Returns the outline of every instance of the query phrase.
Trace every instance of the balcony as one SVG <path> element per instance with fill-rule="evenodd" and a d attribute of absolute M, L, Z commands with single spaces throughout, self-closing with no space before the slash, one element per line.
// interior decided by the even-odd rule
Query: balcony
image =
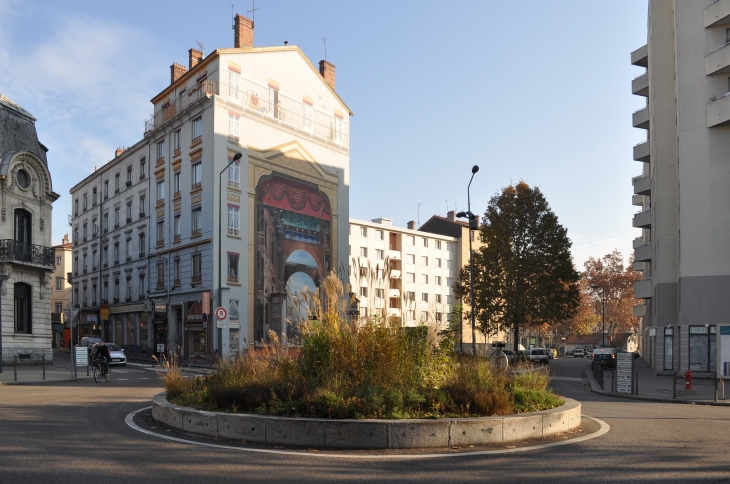
<path fill-rule="evenodd" d="M 632 94 L 640 96 L 648 97 L 649 85 L 648 73 L 645 73 L 636 77 L 632 82 Z"/>
<path fill-rule="evenodd" d="M 643 207 L 644 201 L 644 196 L 642 195 L 633 195 L 632 198 L 632 205 L 636 206 Z"/>
<path fill-rule="evenodd" d="M 193 183 L 191 187 L 191 192 L 194 192 L 200 190 L 202 187 L 202 182 L 196 182 L 198 183 Z"/>
<path fill-rule="evenodd" d="M 717 96 L 713 96 L 707 106 L 707 127 L 713 127 L 722 125 L 730 122 L 730 92 Z"/>
<path fill-rule="evenodd" d="M 146 254 L 145 251 L 140 251 L 139 256 L 140 260 L 141 259 L 145 258 Z"/>
<path fill-rule="evenodd" d="M 388 297 L 391 298 L 400 298 L 400 295 L 401 293 L 399 289 L 389 288 L 388 291 Z"/>
<path fill-rule="evenodd" d="M 648 44 L 645 45 L 636 50 L 631 53 L 631 64 L 635 66 L 644 67 L 648 67 Z"/>
<path fill-rule="evenodd" d="M 388 256 L 390 260 L 396 260 L 400 261 L 401 259 L 401 252 L 399 251 L 393 250 L 389 250 L 388 252 Z"/>
<path fill-rule="evenodd" d="M 399 308 L 388 308 L 387 311 L 388 316 L 392 316 L 399 317 L 401 314 L 401 309 Z"/>
<path fill-rule="evenodd" d="M 181 287 L 181 280 L 179 279 L 174 279 L 173 283 L 173 287 Z"/>
<path fill-rule="evenodd" d="M 227 283 L 232 284 L 240 284 L 239 277 L 229 275 L 227 278 Z"/>
<path fill-rule="evenodd" d="M 165 242 L 163 238 L 162 240 L 158 240 L 156 243 L 156 248 L 161 248 L 165 246 Z"/>
<path fill-rule="evenodd" d="M 730 72 L 730 41 L 726 41 L 726 42 L 713 50 L 709 54 L 705 56 L 705 74 L 708 75 L 718 74 Z"/>
<path fill-rule="evenodd" d="M 635 228 L 651 228 L 651 209 L 649 209 L 636 213 L 633 217 L 632 226 Z"/>
<path fill-rule="evenodd" d="M 165 288 L 164 281 L 158 281 L 156 285 L 156 290 L 164 290 Z"/>
<path fill-rule="evenodd" d="M 644 317 L 646 316 L 646 312 L 647 306 L 644 304 L 640 305 L 638 305 L 633 307 L 633 316 L 636 317 Z"/>
<path fill-rule="evenodd" d="M 132 217 L 127 217 L 126 220 L 126 224 L 131 224 L 133 220 Z"/>
<path fill-rule="evenodd" d="M 640 298 L 647 299 L 652 298 L 652 287 L 651 278 L 641 279 L 634 283 L 634 297 L 638 299 Z"/>
<path fill-rule="evenodd" d="M 632 178 L 632 184 L 634 188 L 634 194 L 639 195 L 644 195 L 649 196 L 651 193 L 651 179 L 650 175 L 643 175 Z"/>
<path fill-rule="evenodd" d="M 191 278 L 191 285 L 196 284 L 201 284 L 202 282 L 202 276 L 200 275 L 193 275 Z"/>
<path fill-rule="evenodd" d="M 652 255 L 651 244 L 644 244 L 634 249 L 634 260 L 637 262 L 648 262 L 652 260 Z"/>
<path fill-rule="evenodd" d="M 145 123 L 145 135 L 149 132 L 161 126 L 166 122 L 181 112 L 190 105 L 201 99 L 208 98 L 209 96 L 219 94 L 218 82 L 207 80 L 202 82 L 170 103 L 164 106 L 148 120 Z"/>
<path fill-rule="evenodd" d="M 390 278 L 393 279 L 400 279 L 401 277 L 401 272 L 400 270 L 392 269 L 390 272 Z"/>
<path fill-rule="evenodd" d="M 637 161 L 650 162 L 650 157 L 651 143 L 649 139 L 634 146 L 633 151 L 633 159 Z"/>
<path fill-rule="evenodd" d="M 704 10 L 704 24 L 705 28 L 712 27 L 717 27 L 730 24 L 730 0 L 716 0 L 708 5 Z"/>
<path fill-rule="evenodd" d="M 145 218 L 146 214 L 145 212 L 139 212 L 139 219 L 141 219 Z"/>
<path fill-rule="evenodd" d="M 173 241 L 173 243 L 179 243 L 181 240 L 181 236 L 179 235 L 175 235 Z"/>
<path fill-rule="evenodd" d="M 11 239 L 4 239 L 0 241 L 0 261 L 5 261 L 16 262 L 41 266 L 51 268 L 55 268 L 54 249 L 52 248 L 19 242 Z"/>
<path fill-rule="evenodd" d="M 125 184 L 126 187 L 128 188 L 132 186 L 132 182 L 131 180 L 127 180 Z"/>
<path fill-rule="evenodd" d="M 120 260 L 117 258 L 115 259 L 114 259 L 113 263 L 114 265 L 118 265 L 120 264 Z"/>
<path fill-rule="evenodd" d="M 649 107 L 647 106 L 634 112 L 632 116 L 632 126 L 636 128 L 649 129 Z"/>

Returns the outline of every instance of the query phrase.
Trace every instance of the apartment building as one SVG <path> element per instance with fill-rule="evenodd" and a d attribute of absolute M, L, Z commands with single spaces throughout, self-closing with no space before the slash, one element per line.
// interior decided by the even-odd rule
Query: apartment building
<path fill-rule="evenodd" d="M 108 237 L 111 251 L 117 235 L 122 254 L 129 254 L 108 277 L 114 292 L 116 276 L 121 281 L 120 298 L 113 292 L 109 303 L 110 335 L 118 341 L 131 342 L 143 353 L 161 351 L 189 360 L 208 360 L 267 344 L 270 330 L 286 341 L 288 334 L 287 320 L 297 319 L 296 296 L 306 286 L 313 291 L 330 271 L 347 263 L 346 233 L 349 197 L 349 110 L 335 90 L 335 65 L 322 60 L 317 70 L 297 46 L 254 47 L 253 21 L 239 15 L 235 17 L 233 48 L 219 49 L 206 55 L 195 49 L 188 50 L 188 67 L 175 63 L 170 68 L 170 84 L 152 98 L 154 116 L 145 123 L 144 138 L 100 169 L 114 180 L 118 172 L 123 182 L 130 166 L 133 184 L 123 185 L 110 207 L 112 220 L 119 205 L 123 219 L 130 201 L 133 219 Z M 84 221 L 91 225 L 90 216 L 82 212 L 73 219 L 82 231 Z M 144 158 L 149 176 L 140 183 L 136 178 Z M 75 194 L 92 190 L 85 181 L 71 191 Z M 213 317 L 216 306 L 226 310 L 226 318 Z M 87 291 L 94 282 L 86 276 Z"/>
<path fill-rule="evenodd" d="M 11 364 L 16 356 L 21 358 L 20 363 L 39 362 L 44 358 L 49 362 L 53 361 L 52 340 L 50 276 L 54 269 L 54 251 L 51 246 L 51 235 L 52 203 L 60 197 L 53 190 L 46 154 L 48 150 L 38 139 L 35 123 L 36 119 L 27 111 L 5 96 L 0 94 L 0 186 L 2 193 L 0 200 L 0 280 L 2 296 L 0 303 L 0 326 L 2 349 L 0 356 L 4 364 Z"/>
<path fill-rule="evenodd" d="M 53 246 L 55 263 L 55 269 L 51 274 L 51 319 L 53 327 L 53 347 L 67 347 L 70 337 L 70 327 L 64 331 L 64 310 L 73 307 L 72 294 L 72 286 L 67 279 L 69 273 L 72 273 L 72 243 L 67 233 L 60 244 Z"/>
<path fill-rule="evenodd" d="M 638 302 L 633 315 L 642 318 L 640 349 L 644 357 L 658 372 L 716 371 L 715 337 L 717 324 L 727 322 L 730 302 L 726 295 L 730 289 L 730 258 L 725 243 L 730 237 L 730 183 L 727 166 L 730 145 L 730 0 L 707 2 L 682 2 L 662 0 L 648 0 L 648 43 L 630 54 L 632 64 L 646 69 L 632 83 L 632 93 L 645 99 L 646 105 L 633 114 L 633 126 L 646 131 L 647 140 L 633 148 L 633 158 L 640 163 L 640 174 L 632 179 L 634 194 L 632 201 L 640 210 L 633 218 L 633 226 L 641 230 L 641 235 L 634 240 L 635 268 L 643 272 L 643 278 L 633 288 Z"/>

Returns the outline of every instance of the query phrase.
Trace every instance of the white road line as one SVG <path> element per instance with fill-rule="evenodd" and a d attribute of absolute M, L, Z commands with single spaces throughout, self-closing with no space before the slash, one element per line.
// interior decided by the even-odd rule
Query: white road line
<path fill-rule="evenodd" d="M 135 379 L 139 380 L 148 380 L 151 378 L 147 377 L 142 377 L 138 378 Z"/>
<path fill-rule="evenodd" d="M 145 364 L 137 363 L 127 362 L 128 365 L 143 367 L 152 367 L 154 366 L 149 364 Z"/>
<path fill-rule="evenodd" d="M 510 449 L 456 453 L 408 455 L 365 455 L 333 454 L 322 451 L 315 453 L 262 449 L 237 447 L 210 443 L 192 441 L 170 436 L 158 434 L 142 428 L 135 424 L 133 420 L 136 414 L 151 409 L 151 405 L 129 413 L 124 420 L 130 428 L 152 436 L 185 444 L 216 448 L 249 452 L 285 455 L 290 456 L 335 458 L 349 459 L 378 460 L 449 458 L 467 456 L 507 454 L 567 445 L 592 439 L 605 434 L 611 429 L 606 422 L 583 414 L 582 418 L 587 418 L 600 424 L 600 429 L 590 435 L 553 443 Z"/>
<path fill-rule="evenodd" d="M 583 382 L 583 379 L 581 378 L 569 377 L 559 377 L 555 376 L 557 377 L 552 377 L 551 380 L 566 381 L 572 381 L 579 382 Z"/>
<path fill-rule="evenodd" d="M 124 378 L 116 378 L 113 380 L 118 381 L 127 381 L 130 379 Z"/>

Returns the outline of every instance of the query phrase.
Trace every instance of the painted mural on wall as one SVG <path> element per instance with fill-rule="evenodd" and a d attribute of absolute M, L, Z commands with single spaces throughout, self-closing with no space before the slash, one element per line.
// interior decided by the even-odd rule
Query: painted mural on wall
<path fill-rule="evenodd" d="M 302 304 L 305 288 L 314 292 L 331 268 L 332 235 L 331 230 L 331 206 L 327 196 L 315 185 L 280 174 L 275 173 L 259 180 L 256 192 L 256 282 L 254 338 L 257 344 L 266 343 L 268 339 L 268 331 L 272 330 L 286 339 L 294 338 L 297 323 L 308 316 L 306 307 Z M 288 326 L 287 320 L 294 324 Z"/>

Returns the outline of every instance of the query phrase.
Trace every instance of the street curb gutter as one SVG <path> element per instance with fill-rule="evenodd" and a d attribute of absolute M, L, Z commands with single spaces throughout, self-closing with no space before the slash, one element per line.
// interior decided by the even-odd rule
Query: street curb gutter
<path fill-rule="evenodd" d="M 600 386 L 593 376 L 592 371 L 585 370 L 585 375 L 590 385 L 592 393 L 598 394 L 615 398 L 621 398 L 639 401 L 645 401 L 659 403 L 690 404 L 700 405 L 719 406 L 727 407 L 730 406 L 730 402 L 726 402 L 703 400 L 686 400 L 672 399 L 625 394 L 614 393 L 600 389 Z"/>
<path fill-rule="evenodd" d="M 10 386 L 13 385 L 39 385 L 57 383 L 71 382 L 88 381 L 93 381 L 93 377 L 77 378 L 45 380 L 20 381 L 4 382 L 0 382 L 0 385 Z"/>
<path fill-rule="evenodd" d="M 152 418 L 179 430 L 211 437 L 242 440 L 253 443 L 341 449 L 384 449 L 439 448 L 500 442 L 509 442 L 552 435 L 579 427 L 581 423 L 581 402 L 566 398 L 564 406 L 544 411 L 510 416 L 451 419 L 357 420 L 345 420 L 302 418 L 293 418 L 247 414 L 235 414 L 201 411 L 168 403 L 164 392 L 155 396 L 152 401 Z"/>

